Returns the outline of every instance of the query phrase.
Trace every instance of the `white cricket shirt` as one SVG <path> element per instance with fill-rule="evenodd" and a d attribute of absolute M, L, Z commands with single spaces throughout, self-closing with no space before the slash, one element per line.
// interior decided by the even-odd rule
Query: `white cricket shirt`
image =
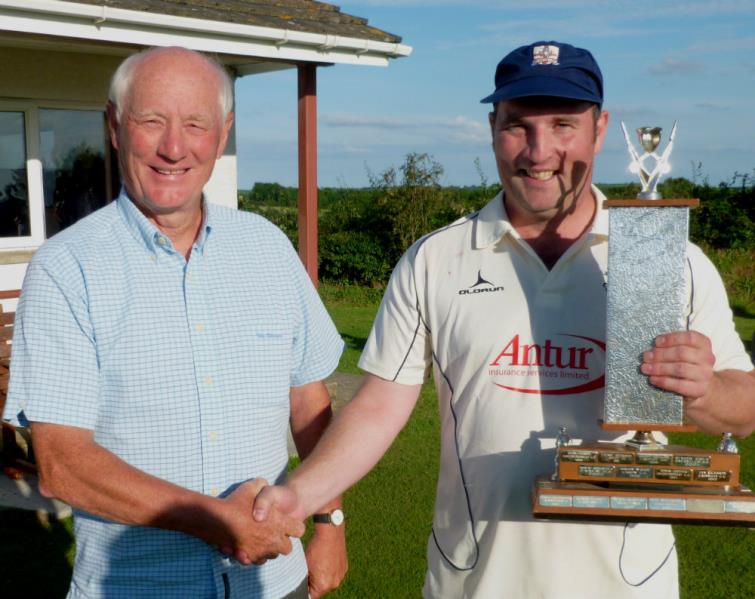
<path fill-rule="evenodd" d="M 600 427 L 604 379 L 608 213 L 599 208 L 591 228 L 549 270 L 510 224 L 500 194 L 480 210 L 418 240 L 397 264 L 359 364 L 365 371 L 402 384 L 420 384 L 432 365 L 441 416 L 441 461 L 432 532 L 428 545 L 428 571 L 424 591 L 426 597 L 457 599 L 464 597 L 529 599 L 539 597 L 571 599 L 677 597 L 677 565 L 671 526 L 654 524 L 631 525 L 539 522 L 531 517 L 530 492 L 535 475 L 554 471 L 554 439 L 563 425 L 573 440 L 617 440 Z M 693 284 L 688 286 L 690 326 L 712 338 L 718 368 L 753 369 L 735 330 L 722 283 L 715 269 L 698 248 L 690 245 L 688 255 Z M 598 188 L 592 188 L 600 207 L 604 198 Z"/>

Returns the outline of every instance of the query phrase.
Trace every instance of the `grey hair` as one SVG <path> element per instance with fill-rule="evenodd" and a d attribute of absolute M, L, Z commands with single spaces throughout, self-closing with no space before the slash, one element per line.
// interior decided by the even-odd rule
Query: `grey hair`
<path fill-rule="evenodd" d="M 136 67 L 145 59 L 153 55 L 167 50 L 178 49 L 194 54 L 204 61 L 215 71 L 218 77 L 219 86 L 218 95 L 221 122 L 225 122 L 228 115 L 233 109 L 233 81 L 224 66 L 215 57 L 182 47 L 152 47 L 127 57 L 117 68 L 111 79 L 108 95 L 108 100 L 115 108 L 116 120 L 120 123 L 123 112 L 124 99 L 130 89 Z"/>

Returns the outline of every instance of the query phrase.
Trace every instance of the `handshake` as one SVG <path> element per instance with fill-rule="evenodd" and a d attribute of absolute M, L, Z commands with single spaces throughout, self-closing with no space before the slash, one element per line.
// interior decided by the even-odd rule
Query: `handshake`
<path fill-rule="evenodd" d="M 225 533 L 222 538 L 211 541 L 222 553 L 245 565 L 260 565 L 281 555 L 288 555 L 292 550 L 291 537 L 301 537 L 305 531 L 304 520 L 308 515 L 295 491 L 288 486 L 269 486 L 265 480 L 260 478 L 241 483 L 233 492 L 220 502 L 223 510 L 221 531 Z M 305 550 L 308 572 L 308 589 L 310 597 L 317 598 L 338 587 L 348 570 L 344 528 L 328 525 L 318 525 Z"/>
<path fill-rule="evenodd" d="M 304 520 L 306 515 L 299 506 L 298 498 L 293 490 L 284 486 L 269 486 L 264 479 L 259 478 L 242 483 L 224 500 L 228 514 L 235 522 L 226 521 L 226 528 L 230 534 L 229 542 L 220 544 L 219 548 L 222 553 L 245 565 L 254 564 L 259 565 L 282 554 L 287 556 L 292 550 L 291 537 L 301 538 L 305 529 Z"/>

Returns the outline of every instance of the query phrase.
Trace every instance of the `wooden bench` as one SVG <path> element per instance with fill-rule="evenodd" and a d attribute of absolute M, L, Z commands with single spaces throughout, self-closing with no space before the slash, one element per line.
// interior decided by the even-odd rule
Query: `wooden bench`
<path fill-rule="evenodd" d="M 17 428 L 6 422 L 2 422 L 2 435 L 0 442 L 0 462 L 4 473 L 12 477 L 21 476 L 23 472 L 35 471 L 30 460 L 34 458 L 30 455 L 31 449 L 28 431 Z M 15 312 L 4 310 L 0 302 L 0 415 L 5 405 L 8 390 L 13 328 Z M 0 291 L 0 300 L 18 298 L 20 294 L 19 289 L 9 291 Z"/>

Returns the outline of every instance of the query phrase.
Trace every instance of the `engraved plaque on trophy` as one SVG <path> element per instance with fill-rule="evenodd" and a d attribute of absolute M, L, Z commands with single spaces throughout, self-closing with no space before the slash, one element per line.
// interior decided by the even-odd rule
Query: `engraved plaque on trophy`
<path fill-rule="evenodd" d="M 755 494 L 739 483 L 740 464 L 736 446 L 730 434 L 725 432 L 716 451 L 658 443 L 652 431 L 689 431 L 695 428 L 684 424 L 683 399 L 676 394 L 653 387 L 639 369 L 642 353 L 651 347 L 658 334 L 685 329 L 686 288 L 685 277 L 689 211 L 700 203 L 693 199 L 663 199 L 657 188 L 660 177 L 670 171 L 669 160 L 676 131 L 675 123 L 663 152 L 657 152 L 663 135 L 660 127 L 642 127 L 636 131 L 643 154 L 637 152 L 623 123 L 621 124 L 631 159 L 630 170 L 640 176 L 641 190 L 636 199 L 604 201 L 609 213 L 609 230 L 605 392 L 603 429 L 617 431 L 635 431 L 635 435 L 625 443 L 587 442 L 572 446 L 564 426 L 557 437 L 554 473 L 537 479 L 533 489 L 533 514 L 540 518 L 555 518 L 671 522 L 702 522 L 712 524 L 752 526 L 755 521 Z"/>

